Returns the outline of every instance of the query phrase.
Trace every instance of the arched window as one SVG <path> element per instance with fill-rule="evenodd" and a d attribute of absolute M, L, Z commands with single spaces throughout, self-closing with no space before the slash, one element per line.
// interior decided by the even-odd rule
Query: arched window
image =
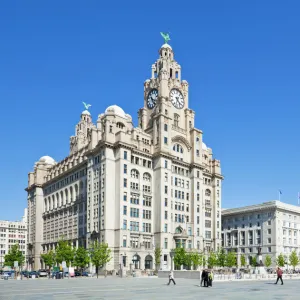
<path fill-rule="evenodd" d="M 65 189 L 65 202 L 67 205 L 68 201 L 68 191 L 69 190 Z"/>
<path fill-rule="evenodd" d="M 125 126 L 123 123 L 119 122 L 117 122 L 117 126 L 116 124 L 117 128 L 119 128 L 123 129 Z"/>
<path fill-rule="evenodd" d="M 64 195 L 63 191 L 61 191 L 60 196 L 60 206 L 64 205 Z"/>
<path fill-rule="evenodd" d="M 180 234 L 182 233 L 182 228 L 181 227 L 177 227 L 175 231 L 175 233 Z"/>
<path fill-rule="evenodd" d="M 131 172 L 131 178 L 138 179 L 139 177 L 139 173 L 136 169 L 132 169 Z"/>
<path fill-rule="evenodd" d="M 179 115 L 178 114 L 174 114 L 174 125 L 175 127 L 179 127 Z"/>
<path fill-rule="evenodd" d="M 208 189 L 206 189 L 205 192 L 205 196 L 210 196 L 211 195 L 211 191 Z"/>
<path fill-rule="evenodd" d="M 148 173 L 144 173 L 143 176 L 143 180 L 146 181 L 150 182 L 151 180 L 151 175 Z"/>
<path fill-rule="evenodd" d="M 56 197 L 56 208 L 60 207 L 59 206 L 59 195 L 57 192 Z"/>
<path fill-rule="evenodd" d="M 176 143 L 173 147 L 173 150 L 179 153 L 183 153 L 183 149 L 181 145 L 177 144 Z"/>

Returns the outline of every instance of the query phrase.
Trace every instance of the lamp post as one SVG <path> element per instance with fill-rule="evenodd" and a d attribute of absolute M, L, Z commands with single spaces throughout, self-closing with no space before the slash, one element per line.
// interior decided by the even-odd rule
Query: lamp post
<path fill-rule="evenodd" d="M 171 271 L 173 271 L 173 259 L 175 255 L 175 253 L 173 249 L 170 251 L 171 263 Z"/>

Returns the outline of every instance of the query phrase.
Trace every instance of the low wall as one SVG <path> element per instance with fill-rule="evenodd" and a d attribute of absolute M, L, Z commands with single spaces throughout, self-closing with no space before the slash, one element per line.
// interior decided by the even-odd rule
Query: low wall
<path fill-rule="evenodd" d="M 237 273 L 235 274 L 214 274 L 214 281 L 229 281 L 250 280 L 276 280 L 277 276 L 276 274 L 253 274 Z M 175 271 L 177 270 L 173 271 L 175 280 L 177 278 L 192 279 L 196 279 L 200 280 L 200 272 L 198 271 Z M 300 274 L 283 274 L 283 280 L 288 279 L 300 279 Z M 158 278 L 168 278 L 169 276 L 169 272 L 171 271 L 158 271 Z"/>
<path fill-rule="evenodd" d="M 173 270 L 174 278 L 178 278 L 193 279 L 200 279 L 200 272 L 198 271 L 179 271 Z M 158 271 L 158 278 L 168 278 L 169 276 L 170 271 Z"/>

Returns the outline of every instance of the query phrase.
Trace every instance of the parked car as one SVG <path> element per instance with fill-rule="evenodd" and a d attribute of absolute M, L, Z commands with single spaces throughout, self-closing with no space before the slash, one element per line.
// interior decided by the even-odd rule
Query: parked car
<path fill-rule="evenodd" d="M 47 277 L 48 275 L 48 274 L 47 270 L 43 269 L 40 269 L 38 272 L 39 277 Z"/>
<path fill-rule="evenodd" d="M 80 271 L 75 271 L 75 277 L 80 277 L 81 276 L 86 277 L 90 277 L 88 272 L 84 271 L 83 273 L 82 271 L 82 275 Z"/>

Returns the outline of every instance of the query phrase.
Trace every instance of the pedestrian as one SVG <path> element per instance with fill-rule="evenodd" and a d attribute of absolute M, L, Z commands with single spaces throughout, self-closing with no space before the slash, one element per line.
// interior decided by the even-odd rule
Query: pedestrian
<path fill-rule="evenodd" d="M 174 277 L 172 269 L 169 274 L 169 281 L 167 285 L 170 285 L 171 281 L 174 283 L 175 286 L 176 284 L 174 280 Z"/>
<path fill-rule="evenodd" d="M 283 281 L 282 276 L 283 272 L 278 266 L 277 271 L 277 279 L 275 284 L 277 284 L 280 278 L 281 284 L 282 285 L 283 285 Z"/>
<path fill-rule="evenodd" d="M 208 285 L 212 287 L 213 277 L 213 272 L 211 271 L 208 276 L 208 282 L 209 284 Z"/>
<path fill-rule="evenodd" d="M 200 286 L 202 286 L 202 285 L 205 280 L 206 271 L 204 268 L 201 275 L 201 279 Z"/>
<path fill-rule="evenodd" d="M 209 284 L 208 280 L 209 282 L 209 272 L 207 269 L 204 276 L 204 287 L 208 287 L 208 282 Z"/>

